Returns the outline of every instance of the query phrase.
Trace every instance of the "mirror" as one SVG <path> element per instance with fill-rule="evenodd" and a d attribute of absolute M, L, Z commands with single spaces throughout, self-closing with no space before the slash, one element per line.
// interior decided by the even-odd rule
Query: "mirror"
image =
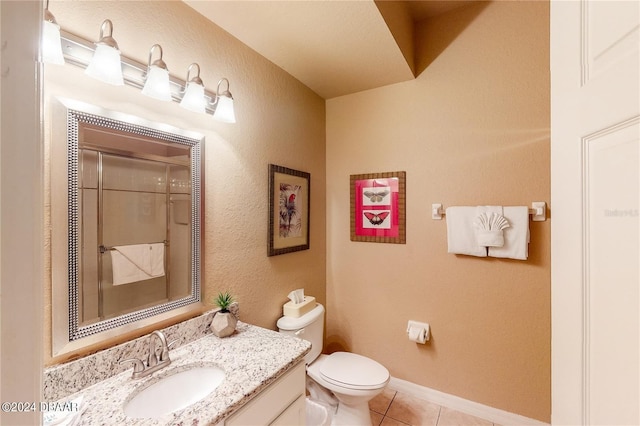
<path fill-rule="evenodd" d="M 201 307 L 201 211 L 203 206 L 201 152 L 204 139 L 201 135 L 66 99 L 60 99 L 54 108 L 51 147 L 51 164 L 53 307 L 53 356 L 59 355 Z"/>

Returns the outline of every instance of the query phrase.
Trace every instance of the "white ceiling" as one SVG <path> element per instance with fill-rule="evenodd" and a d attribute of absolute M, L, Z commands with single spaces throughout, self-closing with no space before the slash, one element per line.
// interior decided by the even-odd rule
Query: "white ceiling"
<path fill-rule="evenodd" d="M 413 23 L 443 13 L 471 2 L 458 0 L 441 1 L 427 0 L 398 1 L 384 0 L 385 4 L 379 9 L 373 0 L 324 0 L 298 1 L 284 0 L 252 1 L 220 1 L 182 0 L 188 5 L 253 49 L 289 73 L 322 97 L 327 99 L 408 80 L 414 78 L 412 51 L 405 60 L 407 33 L 411 39 Z M 392 26 L 394 34 L 384 19 L 396 24 Z M 386 11 L 384 18 L 380 10 Z"/>

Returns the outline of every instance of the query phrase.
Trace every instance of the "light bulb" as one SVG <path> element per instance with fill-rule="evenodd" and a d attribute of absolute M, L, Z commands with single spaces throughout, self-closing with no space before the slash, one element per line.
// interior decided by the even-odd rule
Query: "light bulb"
<path fill-rule="evenodd" d="M 227 123 L 236 123 L 236 122 L 233 104 L 233 98 L 229 97 L 223 95 L 218 97 L 217 106 L 213 116 L 213 118 L 219 121 Z"/>
<path fill-rule="evenodd" d="M 185 93 L 180 103 L 180 106 L 186 109 L 196 112 L 201 113 L 205 113 L 206 107 L 206 101 L 204 91 L 204 86 L 195 82 L 189 82 L 186 89 Z"/>
<path fill-rule="evenodd" d="M 170 90 L 169 73 L 167 69 L 164 69 L 157 66 L 151 66 L 148 71 L 145 83 L 142 92 L 145 95 L 157 99 L 165 101 L 171 101 L 172 99 Z"/>
<path fill-rule="evenodd" d="M 42 44 L 41 46 L 42 50 L 42 60 L 47 63 L 59 65 L 63 65 L 65 62 L 61 46 L 61 42 L 60 29 L 59 25 L 54 22 L 48 21 L 43 21 Z"/>

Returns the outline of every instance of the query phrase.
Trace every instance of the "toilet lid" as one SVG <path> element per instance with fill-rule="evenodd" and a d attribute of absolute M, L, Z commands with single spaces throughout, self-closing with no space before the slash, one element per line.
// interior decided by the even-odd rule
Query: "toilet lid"
<path fill-rule="evenodd" d="M 323 378 L 328 381 L 339 386 L 347 387 L 357 389 L 376 389 L 385 386 L 389 379 L 389 373 L 387 369 L 377 362 L 363 356 L 351 353 L 343 352 L 336 352 L 327 357 L 321 365 L 320 372 Z"/>

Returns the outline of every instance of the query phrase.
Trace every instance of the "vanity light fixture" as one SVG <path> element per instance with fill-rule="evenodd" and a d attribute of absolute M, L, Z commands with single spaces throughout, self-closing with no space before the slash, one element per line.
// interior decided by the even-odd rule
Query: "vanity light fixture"
<path fill-rule="evenodd" d="M 149 52 L 146 77 L 144 86 L 141 92 L 145 95 L 163 101 L 172 101 L 171 92 L 169 74 L 166 64 L 162 59 L 163 55 L 162 47 L 158 44 L 154 44 L 151 48 Z M 152 62 L 153 51 L 157 48 L 159 50 L 160 58 Z"/>
<path fill-rule="evenodd" d="M 185 93 L 180 102 L 180 106 L 189 110 L 200 113 L 205 113 L 207 101 L 205 97 L 205 91 L 203 82 L 200 78 L 200 66 L 196 63 L 192 63 L 188 69 Z M 191 72 L 194 67 L 197 67 L 197 74 L 193 78 L 189 78 Z"/>
<path fill-rule="evenodd" d="M 61 65 L 65 63 L 61 45 L 60 27 L 57 23 L 54 16 L 48 9 L 49 0 L 46 0 L 42 33 L 42 41 L 41 50 L 42 60 L 47 63 Z"/>
<path fill-rule="evenodd" d="M 120 52 L 116 40 L 112 37 L 113 31 L 113 24 L 109 19 L 105 19 L 101 25 L 100 34 L 100 40 L 95 43 L 96 47 L 92 58 L 88 66 L 85 71 L 86 74 L 101 81 L 114 85 L 124 85 L 122 70 L 120 59 Z M 109 34 L 105 36 L 104 31 L 108 23 Z"/>
<path fill-rule="evenodd" d="M 227 123 L 236 123 L 233 103 L 233 99 L 232 95 L 229 90 L 229 80 L 223 77 L 218 83 L 215 102 L 217 105 L 214 113 L 213 118 L 219 121 Z M 227 88 L 224 92 L 220 93 L 220 87 L 223 82 L 226 82 Z"/>
<path fill-rule="evenodd" d="M 102 22 L 100 33 L 100 40 L 95 43 L 64 30 L 60 27 L 61 50 L 65 63 L 84 68 L 87 75 L 108 83 L 116 85 L 121 85 L 125 84 L 143 91 L 145 95 L 156 97 L 150 94 L 152 82 L 156 78 L 151 74 L 161 74 L 164 82 L 168 79 L 168 98 L 164 94 L 158 99 L 178 101 L 180 106 L 192 111 L 213 115 L 216 120 L 227 123 L 236 123 L 233 102 L 233 98 L 229 90 L 229 81 L 226 77 L 219 80 L 216 93 L 205 88 L 200 77 L 200 67 L 197 63 L 193 63 L 189 66 L 186 81 L 169 75 L 166 65 L 163 60 L 163 53 L 161 45 L 155 44 L 150 49 L 147 64 L 138 61 L 121 55 L 117 43 L 113 38 L 113 24 L 108 18 Z M 153 53 L 156 49 L 160 50 L 160 58 L 152 62 Z M 226 90 L 221 91 L 221 85 L 226 82 Z M 105 63 L 103 58 L 105 54 L 108 58 Z M 195 77 L 190 75 L 195 71 Z M 51 14 L 51 21 L 55 21 Z M 104 32 L 109 32 L 105 37 Z"/>

